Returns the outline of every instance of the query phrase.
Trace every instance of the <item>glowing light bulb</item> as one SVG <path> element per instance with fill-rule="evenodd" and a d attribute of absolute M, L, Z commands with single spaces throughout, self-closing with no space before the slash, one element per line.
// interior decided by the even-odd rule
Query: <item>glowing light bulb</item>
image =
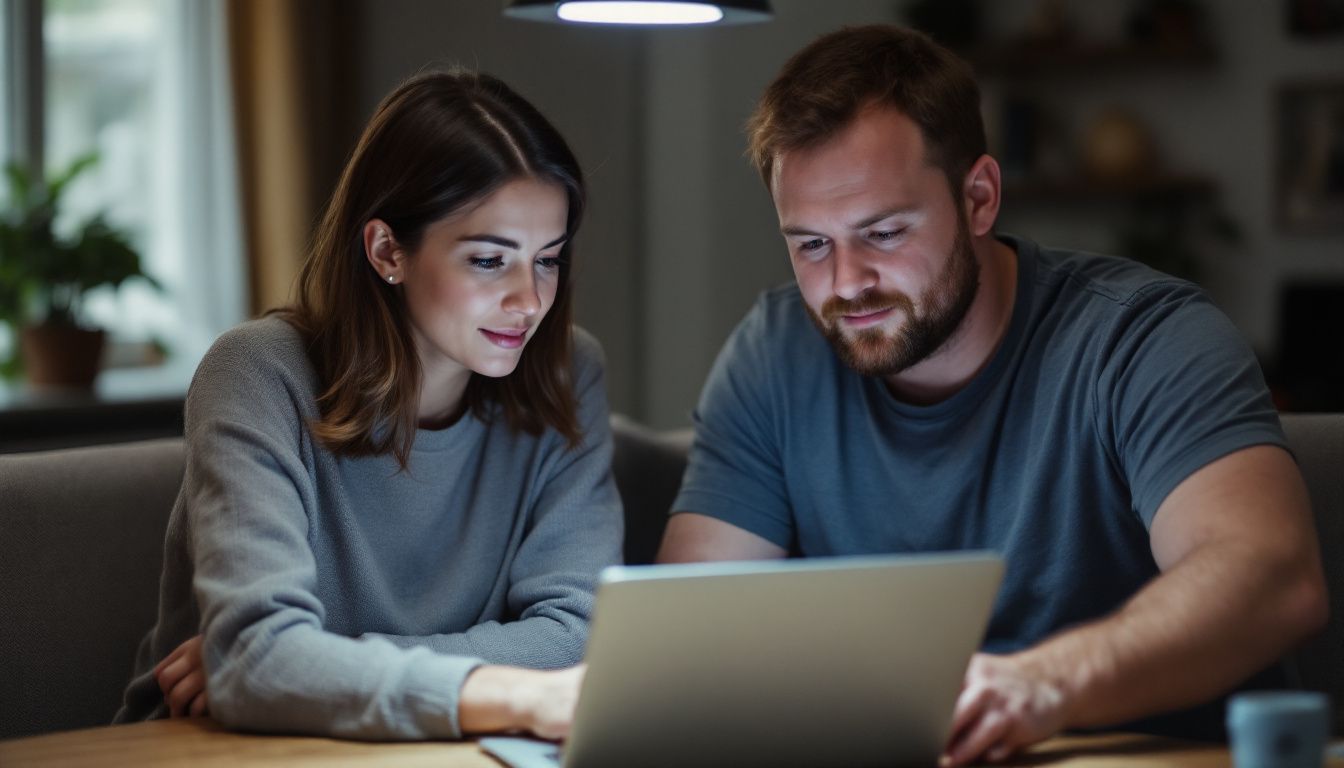
<path fill-rule="evenodd" d="M 556 12 L 559 18 L 566 21 L 586 23 L 629 24 L 705 24 L 717 22 L 723 18 L 723 11 L 715 6 L 699 2 L 660 2 L 648 1 L 612 2 L 580 0 L 561 3 Z"/>

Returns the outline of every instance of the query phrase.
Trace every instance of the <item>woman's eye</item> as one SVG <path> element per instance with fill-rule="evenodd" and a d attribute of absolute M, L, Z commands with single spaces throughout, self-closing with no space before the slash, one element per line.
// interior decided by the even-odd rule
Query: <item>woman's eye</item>
<path fill-rule="evenodd" d="M 503 266 L 503 256 L 492 256 L 490 257 L 469 257 L 469 263 L 474 267 L 484 270 L 490 271 L 498 269 Z"/>
<path fill-rule="evenodd" d="M 553 271 L 558 270 L 562 262 L 561 258 L 557 256 L 550 256 L 537 259 L 537 264 L 543 269 L 547 271 Z"/>

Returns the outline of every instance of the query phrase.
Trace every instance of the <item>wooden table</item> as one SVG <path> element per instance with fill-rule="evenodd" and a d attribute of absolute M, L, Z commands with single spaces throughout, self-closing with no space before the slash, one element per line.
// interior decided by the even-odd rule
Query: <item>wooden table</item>
<path fill-rule="evenodd" d="M 499 768 L 499 764 L 479 751 L 473 742 L 385 743 L 374 744 L 323 738 L 249 735 L 228 732 L 209 719 L 177 719 L 63 732 L 0 742 L 0 766 L 15 768 L 26 766 L 186 765 L 196 768 L 242 764 L 304 766 L 376 764 L 380 766 L 452 768 Z M 1221 747 L 1126 734 L 1062 737 L 1047 742 L 1009 764 L 1021 766 L 1058 766 L 1062 768 L 1160 768 L 1219 768 L 1232 765 L 1227 751 Z M 1331 759 L 1329 766 L 1344 766 L 1344 760 Z"/>

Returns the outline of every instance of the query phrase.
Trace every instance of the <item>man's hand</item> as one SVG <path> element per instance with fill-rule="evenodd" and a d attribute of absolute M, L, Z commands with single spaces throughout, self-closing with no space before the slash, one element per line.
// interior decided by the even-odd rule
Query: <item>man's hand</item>
<path fill-rule="evenodd" d="M 473 671 L 463 684 L 459 705 L 459 724 L 463 734 L 521 731 L 529 732 L 541 738 L 558 741 L 565 739 L 570 731 L 586 665 L 581 665 L 567 669 L 543 671 L 500 666 L 484 666 Z"/>
<path fill-rule="evenodd" d="M 208 714 L 208 703 L 205 671 L 201 651 L 203 636 L 196 635 L 183 643 L 156 665 L 153 673 L 168 705 L 170 717 L 200 717 Z"/>
<path fill-rule="evenodd" d="M 973 657 L 967 671 L 963 688 L 955 707 L 950 740 L 942 761 L 942 765 L 959 766 L 978 760 L 1001 761 L 1025 747 L 1055 735 L 1065 726 L 1067 700 L 1062 687 L 1035 668 L 1026 655 L 998 656 L 980 653 Z"/>

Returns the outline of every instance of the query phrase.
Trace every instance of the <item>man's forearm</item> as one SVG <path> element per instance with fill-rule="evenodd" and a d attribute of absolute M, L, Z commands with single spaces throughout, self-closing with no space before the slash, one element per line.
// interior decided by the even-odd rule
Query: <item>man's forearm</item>
<path fill-rule="evenodd" d="M 1194 705 L 1221 694 L 1280 656 L 1324 622 L 1319 572 L 1314 561 L 1283 559 L 1273 562 L 1243 544 L 1223 543 L 1204 544 L 1149 584 L 1116 613 L 1104 619 L 1065 631 L 1011 658 L 1057 687 L 1067 702 L 1066 727 L 1102 726 Z"/>

